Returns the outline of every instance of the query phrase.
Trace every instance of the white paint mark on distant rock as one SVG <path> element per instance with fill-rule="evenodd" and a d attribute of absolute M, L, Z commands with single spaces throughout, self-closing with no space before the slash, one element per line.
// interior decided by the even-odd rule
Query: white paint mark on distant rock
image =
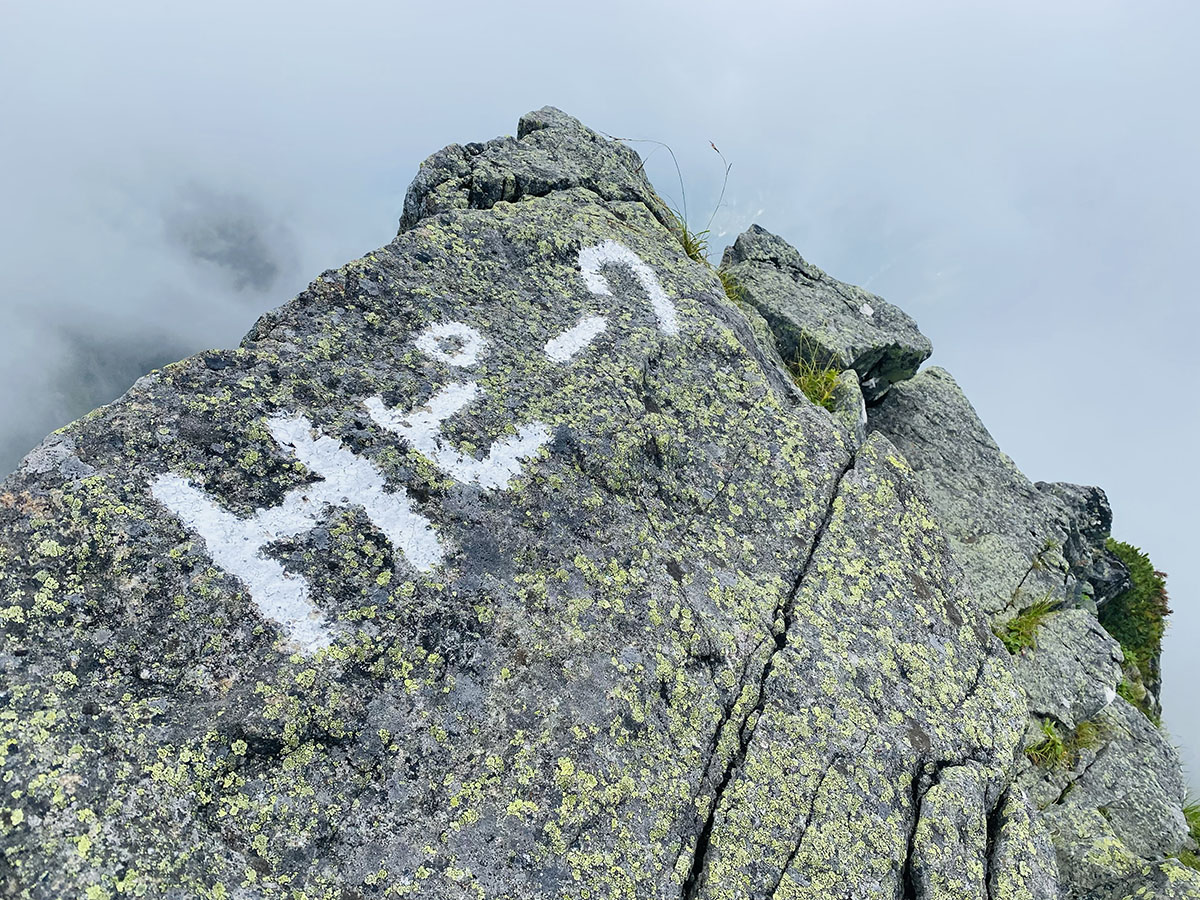
<path fill-rule="evenodd" d="M 405 492 L 386 492 L 383 475 L 370 461 L 356 456 L 331 437 L 312 435 L 312 423 L 302 416 L 273 418 L 266 424 L 279 444 L 292 447 L 300 461 L 324 480 L 291 489 L 278 506 L 262 509 L 244 519 L 220 507 L 209 495 L 175 474 L 160 475 L 151 486 L 152 495 L 203 538 L 215 563 L 241 580 L 264 616 L 281 624 L 290 639 L 308 653 L 330 645 L 334 635 L 310 600 L 306 580 L 285 571 L 282 565 L 262 552 L 268 544 L 312 530 L 329 507 L 361 506 L 393 545 L 419 571 L 430 571 L 445 555 L 430 522 L 414 510 Z"/>
<path fill-rule="evenodd" d="M 860 311 L 863 316 L 867 318 L 872 318 L 874 314 L 874 309 L 867 303 L 865 303 L 861 306 Z"/>
<path fill-rule="evenodd" d="M 465 323 L 455 322 L 446 322 L 432 325 L 422 331 L 414 340 L 416 346 L 425 353 L 435 359 L 457 367 L 465 367 L 473 365 L 479 360 L 485 345 L 482 335 L 475 329 Z"/>
<path fill-rule="evenodd" d="M 544 423 L 536 422 L 519 427 L 516 435 L 494 441 L 488 453 L 482 460 L 468 455 L 453 447 L 442 431 L 442 423 L 465 408 L 478 397 L 480 390 L 476 381 L 448 385 L 435 393 L 423 406 L 405 414 L 387 408 L 379 396 L 366 399 L 364 404 L 377 424 L 405 439 L 417 450 L 458 481 L 477 484 L 486 489 L 506 487 L 513 476 L 519 471 L 522 461 L 536 453 L 550 439 L 550 429 Z"/>
<path fill-rule="evenodd" d="M 676 335 L 679 331 L 677 312 L 673 303 L 663 290 L 653 270 L 628 248 L 612 240 L 581 249 L 579 256 L 582 277 L 591 293 L 603 296 L 612 296 L 606 279 L 600 270 L 603 265 L 618 264 L 629 267 L 648 295 L 662 331 L 670 335 Z"/>
<path fill-rule="evenodd" d="M 607 321 L 601 316 L 585 316 L 574 326 L 546 343 L 544 351 L 551 360 L 561 363 L 566 362 L 590 345 L 607 327 Z"/>

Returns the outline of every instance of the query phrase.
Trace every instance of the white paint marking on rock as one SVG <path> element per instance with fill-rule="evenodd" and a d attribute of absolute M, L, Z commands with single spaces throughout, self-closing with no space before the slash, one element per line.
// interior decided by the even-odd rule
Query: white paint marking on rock
<path fill-rule="evenodd" d="M 445 552 L 429 520 L 415 511 L 406 491 L 388 492 L 381 472 L 368 460 L 358 457 L 333 438 L 317 434 L 307 417 L 276 416 L 267 421 L 269 432 L 283 446 L 291 447 L 298 459 L 323 480 L 291 489 L 278 506 L 260 509 L 248 518 L 237 517 L 181 476 L 163 473 L 150 486 L 152 495 L 204 540 L 215 563 L 243 581 L 263 615 L 281 624 L 290 639 L 308 653 L 329 646 L 335 635 L 310 599 L 306 580 L 285 570 L 280 562 L 263 555 L 266 545 L 313 529 L 329 507 L 359 505 L 398 551 L 419 571 L 428 572 L 443 561 Z M 386 408 L 378 395 L 363 402 L 376 423 L 405 439 L 456 480 L 490 488 L 506 488 L 524 462 L 550 440 L 549 426 L 537 421 L 519 427 L 515 435 L 495 441 L 484 459 L 470 457 L 451 446 L 442 430 L 443 422 L 473 402 L 481 392 L 477 382 L 452 383 L 436 392 L 425 405 L 404 416 Z M 673 335 L 679 332 L 677 312 L 651 268 L 629 249 L 612 240 L 580 250 L 579 259 L 585 284 L 594 295 L 612 296 L 600 267 L 611 264 L 627 265 L 648 294 L 662 332 Z M 413 341 L 428 356 L 456 367 L 468 367 L 479 361 L 486 343 L 479 331 L 459 321 L 429 325 Z M 564 363 L 590 345 L 608 326 L 602 316 L 584 316 L 579 323 L 545 344 L 548 358 Z"/>
<path fill-rule="evenodd" d="M 415 568 L 425 573 L 443 561 L 444 551 L 429 521 L 414 510 L 406 492 L 387 493 L 383 475 L 369 460 L 356 456 L 334 439 L 323 435 L 313 439 L 311 423 L 301 415 L 290 418 L 276 417 L 268 422 L 269 430 L 280 444 L 292 446 L 301 462 L 321 476 L 323 481 L 307 487 L 307 493 L 332 506 L 361 505 L 372 521 Z"/>
<path fill-rule="evenodd" d="M 584 248 L 580 251 L 579 260 L 585 284 L 592 293 L 603 296 L 612 296 L 606 279 L 600 270 L 605 264 L 619 264 L 628 266 L 649 296 L 661 330 L 670 335 L 678 334 L 679 328 L 676 307 L 663 290 L 653 270 L 628 248 L 612 240 L 607 240 L 600 244 Z"/>
<path fill-rule="evenodd" d="M 282 565 L 261 552 L 268 544 L 313 529 L 328 507 L 360 505 L 393 545 L 420 571 L 430 571 L 445 555 L 430 522 L 414 510 L 405 492 L 387 493 L 382 473 L 368 460 L 356 456 L 330 436 L 312 437 L 312 423 L 302 416 L 272 418 L 266 424 L 279 444 L 292 447 L 300 461 L 324 480 L 291 489 L 278 506 L 258 510 L 254 515 L 243 519 L 221 508 L 211 497 L 176 474 L 162 474 L 151 484 L 151 494 L 203 538 L 215 563 L 241 580 L 264 616 L 278 622 L 296 644 L 309 653 L 330 645 L 334 635 L 310 600 L 305 579 L 285 571 Z"/>
<path fill-rule="evenodd" d="M 864 317 L 869 318 L 873 317 L 874 310 L 868 303 L 864 303 L 859 310 Z"/>
<path fill-rule="evenodd" d="M 606 318 L 599 316 L 585 316 L 574 326 L 546 343 L 544 350 L 547 356 L 555 362 L 566 362 L 590 345 L 607 327 Z"/>
<path fill-rule="evenodd" d="M 446 322 L 432 325 L 423 330 L 414 340 L 415 345 L 426 354 L 433 358 L 456 367 L 465 367 L 473 365 L 478 361 L 485 345 L 485 340 L 477 330 L 462 322 Z M 456 350 L 446 350 L 446 344 L 451 344 L 456 338 L 462 345 Z"/>
<path fill-rule="evenodd" d="M 308 587 L 304 579 L 286 572 L 279 562 L 261 554 L 261 547 L 285 535 L 273 533 L 256 517 L 241 519 L 218 506 L 209 496 L 180 477 L 172 474 L 158 476 L 151 487 L 152 496 L 179 517 L 184 524 L 202 537 L 214 562 L 243 582 L 263 616 L 280 624 L 290 639 L 310 653 L 330 645 L 332 634 L 309 599 Z"/>
<path fill-rule="evenodd" d="M 379 396 L 364 399 L 364 405 L 377 424 L 405 439 L 417 450 L 458 481 L 478 484 L 485 489 L 506 487 L 513 476 L 519 471 L 522 462 L 550 440 L 550 429 L 543 423 L 535 422 L 519 427 L 516 435 L 494 441 L 486 457 L 479 459 L 464 454 L 450 445 L 441 428 L 443 422 L 463 409 L 476 399 L 480 391 L 476 381 L 448 385 L 432 395 L 425 405 L 406 414 L 387 408 Z"/>

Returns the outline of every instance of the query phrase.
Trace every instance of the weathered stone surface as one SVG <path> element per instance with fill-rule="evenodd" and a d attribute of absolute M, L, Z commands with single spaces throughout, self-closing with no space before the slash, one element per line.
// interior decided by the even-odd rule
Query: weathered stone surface
<path fill-rule="evenodd" d="M 911 380 L 898 384 L 879 405 L 870 410 L 870 429 L 882 432 L 894 442 L 916 470 L 965 573 L 968 591 L 991 617 L 1007 618 L 1042 597 L 1070 606 L 1095 595 L 1095 587 L 1087 578 L 1094 572 L 1103 571 L 1107 587 L 1113 570 L 1125 570 L 1103 546 L 1111 516 L 1101 490 L 1070 485 L 1034 485 L 997 445 L 952 377 L 943 369 L 929 366 Z"/>
<path fill-rule="evenodd" d="M 762 694 L 751 693 L 742 700 L 749 714 L 724 739 L 734 765 L 727 785 L 719 793 L 707 863 L 690 895 L 715 898 L 835 896 L 849 887 L 855 897 L 895 897 L 913 883 L 928 886 L 927 897 L 972 896 L 954 892 L 966 884 L 982 898 L 989 861 L 985 820 L 1000 804 L 1022 729 L 1023 706 L 1003 658 L 959 603 L 956 568 L 907 467 L 888 442 L 875 435 L 840 482 L 829 517 L 792 602 L 784 607 Z M 1020 853 L 1009 877 L 1023 885 L 1028 860 Z M 956 829 L 965 819 L 978 824 L 978 834 L 965 841 Z"/>
<path fill-rule="evenodd" d="M 1018 780 L 1044 805 L 1041 816 L 1059 853 L 1062 866 L 1069 874 L 1070 896 L 1089 897 L 1089 891 L 1115 880 L 1135 879 L 1149 863 L 1177 853 L 1188 837 L 1181 809 L 1186 789 L 1174 749 L 1160 731 L 1140 712 L 1119 697 L 1093 718 L 1105 739 L 1098 747 L 1084 750 L 1069 770 L 1042 771 L 1032 768 Z"/>
<path fill-rule="evenodd" d="M 49 439 L 0 490 L 0 670 L 3 674 L 0 886 L 11 897 L 327 898 L 442 897 L 831 897 L 954 896 L 1003 883 L 1014 897 L 1046 896 L 1036 823 L 1012 813 L 1010 783 L 1026 713 L 1005 653 L 963 604 L 957 566 L 903 458 L 879 435 L 857 452 L 831 416 L 802 401 L 707 269 L 683 256 L 632 154 L 552 109 L 525 117 L 519 137 L 442 151 L 425 164 L 406 201 L 402 233 L 389 245 L 318 279 L 294 301 L 262 318 L 239 349 L 202 354 L 142 378 L 127 395 Z"/>
<path fill-rule="evenodd" d="M 1145 715 L 1118 696 L 1124 653 L 1095 617 L 1098 602 L 1105 603 L 1128 585 L 1128 572 L 1105 547 L 1112 518 L 1106 499 L 1098 488 L 1030 482 L 997 446 L 949 374 L 933 366 L 897 386 L 870 413 L 869 429 L 892 439 L 911 464 L 962 567 L 969 593 L 998 625 L 1043 600 L 1063 608 L 1044 617 L 1034 631 L 1035 646 L 1022 649 L 1014 660 L 1014 673 L 1028 704 L 1027 748 L 1045 739 L 1044 722 L 1053 725 L 1064 742 L 1062 759 L 1043 768 L 1026 759 L 1016 787 L 1030 796 L 1057 852 L 1064 897 L 1191 897 L 1181 885 L 1200 885 L 1195 872 L 1162 859 L 1179 851 L 1187 836 L 1182 811 L 1184 784 L 1177 752 Z"/>
<path fill-rule="evenodd" d="M 1085 605 L 1094 613 L 1110 600 L 1130 587 L 1129 572 L 1115 555 L 1106 549 L 1105 542 L 1111 533 L 1112 513 L 1105 493 L 1100 488 L 1059 482 L 1035 482 L 1037 489 L 1059 501 L 1066 513 L 1067 528 L 1063 539 L 1062 554 L 1080 589 L 1076 602 L 1089 601 Z"/>
<path fill-rule="evenodd" d="M 839 375 L 835 391 L 833 415 L 847 430 L 851 436 L 853 446 L 857 448 L 863 444 L 866 439 L 868 418 L 864 397 L 861 390 L 858 376 L 854 369 L 847 369 Z"/>
<path fill-rule="evenodd" d="M 1058 871 L 1051 844 L 1027 796 L 1016 788 L 1010 788 L 998 813 L 989 821 L 990 833 L 994 838 L 989 878 L 990 900 L 1006 900 L 1017 897 L 1052 898 L 1059 896 Z"/>
<path fill-rule="evenodd" d="M 673 227 L 673 217 L 647 180 L 639 155 L 626 144 L 605 139 L 589 129 L 579 128 L 576 120 L 553 107 L 545 107 L 520 118 L 517 137 L 500 137 L 482 144 L 450 145 L 425 161 L 407 193 L 400 225 L 402 231 L 414 227 L 420 220 L 448 210 L 490 209 L 498 202 L 514 202 L 575 188 L 585 189 L 604 201 L 640 203 L 662 226 Z"/>
<path fill-rule="evenodd" d="M 1085 610 L 1067 609 L 1050 615 L 1037 630 L 1035 652 L 1022 652 L 1014 660 L 1016 677 L 1026 694 L 1028 708 L 1032 716 L 1052 719 L 1072 730 L 1080 723 L 1091 719 L 1113 702 L 1122 674 L 1123 653 L 1119 645 L 1103 628 L 1094 616 Z"/>
<path fill-rule="evenodd" d="M 721 267 L 731 273 L 743 287 L 746 300 L 761 312 L 773 330 L 785 361 L 799 356 L 824 366 L 835 365 L 840 369 L 853 368 L 858 374 L 868 404 L 884 395 L 892 383 L 911 377 L 933 348 L 910 317 L 881 298 L 858 287 L 840 282 L 804 260 L 793 247 L 755 224 L 726 249 Z"/>

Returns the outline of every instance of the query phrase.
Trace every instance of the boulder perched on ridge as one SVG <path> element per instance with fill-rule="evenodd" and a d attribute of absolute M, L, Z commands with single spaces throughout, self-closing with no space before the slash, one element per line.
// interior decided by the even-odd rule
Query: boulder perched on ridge
<path fill-rule="evenodd" d="M 835 279 L 802 258 L 799 252 L 779 237 L 754 224 L 725 251 L 722 266 L 741 286 L 746 301 L 755 307 L 770 324 L 785 361 L 800 358 L 821 366 L 856 370 L 866 402 L 877 402 L 894 382 L 910 378 L 932 351 L 932 345 L 907 314 L 874 294 Z"/>

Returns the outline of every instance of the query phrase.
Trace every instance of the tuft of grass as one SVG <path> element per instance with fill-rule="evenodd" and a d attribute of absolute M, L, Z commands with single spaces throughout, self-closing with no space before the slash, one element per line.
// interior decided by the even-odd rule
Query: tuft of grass
<path fill-rule="evenodd" d="M 711 225 L 723 203 L 733 163 L 728 162 L 714 142 L 708 142 L 724 166 L 721 191 L 704 230 L 693 231 L 688 223 L 687 193 L 680 166 L 672 148 L 666 143 L 654 140 L 623 138 L 609 135 L 613 140 L 631 143 L 651 143 L 665 149 L 672 159 L 679 182 L 681 202 L 680 209 L 663 202 L 672 217 L 672 225 L 679 238 L 682 249 L 687 257 L 716 271 L 728 300 L 738 305 L 745 303 L 745 291 L 732 274 L 722 269 L 714 267 L 708 258 Z"/>
<path fill-rule="evenodd" d="M 1146 693 L 1144 687 L 1133 681 L 1126 674 L 1117 686 L 1116 690 L 1117 694 L 1130 703 L 1135 706 L 1139 706 L 1144 701 Z"/>
<path fill-rule="evenodd" d="M 1080 752 L 1086 749 L 1094 749 L 1100 745 L 1104 737 L 1103 725 L 1094 720 L 1085 720 L 1078 723 L 1074 731 L 1066 737 L 1050 719 L 1043 719 L 1041 726 L 1043 738 L 1025 749 L 1026 756 L 1037 766 L 1047 769 L 1074 765 L 1078 760 Z"/>
<path fill-rule="evenodd" d="M 1011 654 L 1017 654 L 1025 648 L 1036 648 L 1036 631 L 1045 619 L 1054 611 L 1055 603 L 1047 593 L 1002 626 L 992 629 Z"/>
<path fill-rule="evenodd" d="M 1103 738 L 1103 730 L 1100 724 L 1094 720 L 1085 720 L 1078 723 L 1069 743 L 1069 748 L 1076 753 L 1083 749 L 1094 749 L 1099 746 Z"/>
<path fill-rule="evenodd" d="M 1067 759 L 1067 747 L 1062 735 L 1052 721 L 1044 719 L 1041 726 L 1043 739 L 1025 749 L 1026 756 L 1036 765 L 1042 768 L 1053 768 L 1062 764 Z"/>
<path fill-rule="evenodd" d="M 1183 806 L 1183 812 L 1193 843 L 1200 847 L 1200 800 L 1190 800 Z M 1184 849 L 1179 852 L 1177 857 L 1181 863 L 1195 869 L 1200 870 L 1200 854 L 1193 850 Z"/>
<path fill-rule="evenodd" d="M 690 229 L 684 217 L 677 212 L 672 211 L 675 217 L 675 223 L 679 231 L 679 239 L 684 252 L 690 259 L 703 264 L 711 268 L 711 264 L 707 259 L 709 229 L 695 232 Z"/>
<path fill-rule="evenodd" d="M 1166 619 L 1170 612 L 1164 573 L 1155 569 L 1147 555 L 1137 547 L 1109 538 L 1106 545 L 1129 569 L 1132 583 L 1130 589 L 1107 603 L 1099 612 L 1099 621 L 1122 646 L 1128 663 L 1136 668 L 1137 677 L 1133 679 L 1153 691 L 1160 682 L 1160 665 L 1161 645 L 1166 626 Z M 1137 700 L 1126 698 L 1153 719 L 1153 699 L 1147 692 Z"/>
<path fill-rule="evenodd" d="M 841 371 L 832 365 L 824 367 L 799 355 L 788 366 L 794 381 L 809 400 L 831 412 L 835 410 L 837 382 Z"/>
<path fill-rule="evenodd" d="M 699 231 L 692 231 L 688 223 L 689 219 L 686 189 L 682 172 L 675 154 L 671 146 L 665 142 L 649 139 L 626 138 L 607 135 L 613 140 L 625 143 L 650 143 L 666 150 L 670 156 L 674 165 L 679 183 L 681 202 L 679 208 L 665 203 L 673 219 L 673 224 L 678 235 L 685 254 L 693 260 L 713 268 L 707 257 L 708 251 L 708 239 L 713 220 L 723 204 L 732 164 L 728 162 L 714 142 L 708 142 L 724 166 L 722 186 L 715 206 L 704 229 Z M 640 165 L 644 168 L 648 156 Z"/>
<path fill-rule="evenodd" d="M 745 289 L 733 274 L 723 268 L 718 268 L 717 273 L 725 293 L 728 299 L 737 305 L 741 305 L 746 302 L 745 295 Z"/>

